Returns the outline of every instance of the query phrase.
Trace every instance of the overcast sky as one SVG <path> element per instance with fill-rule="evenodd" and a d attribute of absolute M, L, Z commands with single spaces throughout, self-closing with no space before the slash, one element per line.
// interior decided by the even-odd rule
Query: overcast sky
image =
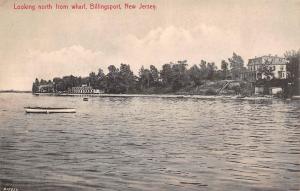
<path fill-rule="evenodd" d="M 12 1 L 6 0 L 0 0 L 0 89 L 9 89 L 30 90 L 35 77 L 47 79 L 52 79 L 56 76 L 75 75 L 87 76 L 91 71 L 97 71 L 99 67 L 105 69 L 111 64 L 118 66 L 121 62 L 129 64 L 136 74 L 141 65 L 147 67 L 152 64 L 158 67 L 168 62 L 186 59 L 190 65 L 199 64 L 201 59 L 214 62 L 219 66 L 222 59 L 228 59 L 235 52 L 242 56 L 246 63 L 252 57 L 270 54 L 281 56 L 287 50 L 300 49 L 300 0 L 265 1 L 229 0 L 210 1 L 206 0 L 163 0 L 127 1 L 135 4 L 148 3 L 157 5 L 156 10 L 133 10 L 106 11 L 94 10 L 76 11 L 68 10 L 64 11 L 50 10 L 44 11 L 14 10 L 14 5 L 29 4 L 51 3 L 64 2 L 70 5 L 73 1 L 21 0 Z M 78 0 L 75 2 L 88 2 L 109 3 L 110 1 L 93 0 Z M 112 2 L 122 4 L 126 1 L 111 1 Z"/>

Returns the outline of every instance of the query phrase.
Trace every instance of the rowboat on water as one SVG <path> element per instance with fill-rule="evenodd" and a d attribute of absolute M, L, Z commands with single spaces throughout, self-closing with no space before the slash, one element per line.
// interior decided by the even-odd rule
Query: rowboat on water
<path fill-rule="evenodd" d="M 45 114 L 54 113 L 76 113 L 76 112 L 75 108 L 67 108 L 45 107 L 25 107 L 25 112 L 28 113 L 47 113 Z"/>

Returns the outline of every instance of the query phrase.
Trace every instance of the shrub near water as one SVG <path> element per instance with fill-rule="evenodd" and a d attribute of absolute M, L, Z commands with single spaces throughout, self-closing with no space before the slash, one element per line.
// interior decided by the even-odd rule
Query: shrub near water
<path fill-rule="evenodd" d="M 209 88 L 210 89 L 206 90 L 205 95 L 217 95 L 217 93 L 215 89 Z"/>

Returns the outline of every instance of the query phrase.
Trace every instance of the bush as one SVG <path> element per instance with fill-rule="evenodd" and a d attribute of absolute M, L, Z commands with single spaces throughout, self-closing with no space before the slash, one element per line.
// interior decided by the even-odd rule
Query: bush
<path fill-rule="evenodd" d="M 283 91 L 280 91 L 278 92 L 273 96 L 279 98 L 284 98 L 284 96 Z"/>
<path fill-rule="evenodd" d="M 211 89 L 206 90 L 205 95 L 217 95 L 217 94 L 216 90 L 209 88 Z"/>

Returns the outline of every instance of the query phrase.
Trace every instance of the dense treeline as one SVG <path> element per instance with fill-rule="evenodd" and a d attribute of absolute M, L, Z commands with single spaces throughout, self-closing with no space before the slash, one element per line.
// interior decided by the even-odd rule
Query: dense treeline
<path fill-rule="evenodd" d="M 135 75 L 128 64 L 121 63 L 119 68 L 113 65 L 108 66 L 108 72 L 106 75 L 101 68 L 96 72 L 91 72 L 88 77 L 65 76 L 61 78 L 55 77 L 52 81 L 40 80 L 36 79 L 32 87 L 32 92 L 38 92 L 40 87 L 44 86 L 45 92 L 66 92 L 73 87 L 88 85 L 95 89 L 104 90 L 105 93 L 162 93 L 175 92 L 183 88 L 200 86 L 207 81 L 230 79 L 236 79 L 238 74 L 247 70 L 244 66 L 244 61 L 240 55 L 233 53 L 232 57 L 227 59 L 229 61 L 222 60 L 221 65 L 221 69 L 218 69 L 214 62 L 208 62 L 202 59 L 200 63 L 189 66 L 186 60 L 178 61 L 175 63 L 172 62 L 164 64 L 160 70 L 153 65 L 148 68 L 142 66 L 139 70 L 138 75 Z M 298 69 L 299 65 L 300 51 L 287 51 L 285 56 L 290 62 L 287 70 L 292 71 L 292 75 L 294 79 L 298 78 Z"/>
<path fill-rule="evenodd" d="M 297 51 L 293 50 L 289 51 L 286 51 L 284 55 L 285 57 L 289 62 L 287 65 L 287 72 L 288 70 L 290 77 L 289 75 L 290 80 L 292 83 L 293 89 L 295 90 L 294 94 L 300 95 L 300 49 Z"/>
<path fill-rule="evenodd" d="M 85 84 L 90 86 L 95 89 L 99 89 L 103 90 L 107 93 L 138 93 L 150 90 L 151 91 L 165 91 L 169 92 L 176 91 L 184 87 L 189 86 L 201 85 L 206 80 L 218 80 L 225 79 L 224 73 L 227 68 L 223 68 L 224 71 L 218 70 L 214 63 L 210 63 L 203 60 L 199 65 L 194 65 L 189 68 L 186 60 L 175 63 L 171 62 L 163 65 L 161 70 L 159 70 L 152 64 L 148 69 L 142 66 L 139 71 L 136 77 L 128 64 L 121 64 L 119 68 L 113 65 L 109 65 L 107 74 L 106 75 L 100 67 L 97 73 L 91 72 L 88 77 L 77 77 L 72 75 L 61 77 L 63 78 L 56 77 L 51 81 L 39 80 L 37 78 L 33 85 L 32 91 L 37 92 L 40 85 L 53 85 L 53 92 L 64 92 L 73 87 L 81 86 Z M 49 88 L 48 92 L 51 91 Z"/>
<path fill-rule="evenodd" d="M 189 68 L 186 60 L 168 63 L 164 64 L 160 70 L 153 65 L 148 68 L 141 67 L 136 77 L 128 64 L 121 64 L 119 68 L 113 65 L 108 66 L 108 73 L 104 74 L 103 70 L 100 68 L 97 73 L 92 72 L 86 77 L 77 77 L 72 75 L 61 77 L 63 78 L 56 77 L 51 81 L 39 80 L 37 78 L 33 84 L 32 91 L 34 92 L 38 92 L 41 86 L 47 92 L 66 92 L 73 87 L 81 86 L 85 84 L 90 86 L 95 89 L 103 90 L 107 93 L 141 93 L 145 92 L 152 93 L 162 93 L 173 92 L 188 86 L 197 86 L 202 84 L 207 80 L 221 80 L 230 78 L 229 73 L 229 63 L 230 63 L 231 68 L 243 67 L 243 61 L 241 57 L 234 53 L 233 54 L 232 58 L 229 58 L 227 63 L 224 59 L 221 64 L 221 70 L 218 70 L 215 63 L 201 60 L 200 64 L 195 64 L 190 67 Z"/>

